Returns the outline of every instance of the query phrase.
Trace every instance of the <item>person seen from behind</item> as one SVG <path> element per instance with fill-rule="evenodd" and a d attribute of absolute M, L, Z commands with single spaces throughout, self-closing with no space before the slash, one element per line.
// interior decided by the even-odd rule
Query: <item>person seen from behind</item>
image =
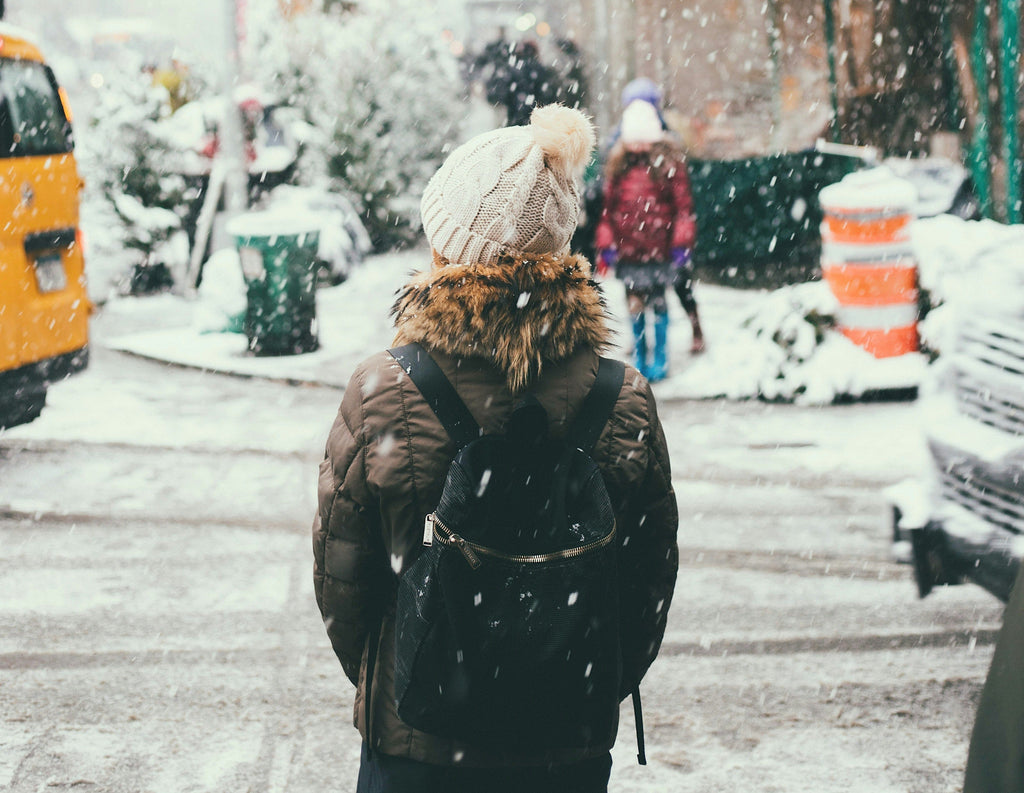
<path fill-rule="evenodd" d="M 604 142 L 601 151 L 596 153 L 588 164 L 584 174 L 584 194 L 580 225 L 573 239 L 573 249 L 577 251 L 596 263 L 599 273 L 603 275 L 606 269 L 595 248 L 595 236 L 603 205 L 604 171 L 608 153 L 618 141 L 621 133 L 621 121 L 614 126 Z M 663 130 L 669 133 L 669 128 L 661 113 L 661 90 L 650 78 L 641 77 L 631 80 L 621 91 L 621 108 L 625 109 L 631 103 L 638 100 L 647 102 L 655 107 Z"/>
<path fill-rule="evenodd" d="M 675 138 L 675 134 L 670 128 L 663 114 L 663 95 L 659 86 L 650 78 L 638 77 L 628 82 L 621 92 L 621 106 L 623 110 L 636 101 L 646 102 L 655 108 L 661 127 L 668 137 Z M 699 320 L 692 289 L 693 281 L 693 267 L 683 267 L 678 270 L 673 287 L 681 304 L 691 321 L 699 328 Z M 618 140 L 621 133 L 621 122 L 613 130 L 606 145 L 610 150 Z M 694 335 L 702 340 L 695 346 L 694 353 L 702 352 L 704 347 L 702 334 L 698 331 Z"/>
<path fill-rule="evenodd" d="M 515 44 L 511 52 L 496 64 L 486 83 L 488 100 L 506 107 L 506 126 L 528 125 L 532 111 L 536 107 L 547 104 L 562 91 L 557 73 L 542 61 L 538 45 L 533 40 L 524 40 Z"/>
<path fill-rule="evenodd" d="M 664 131 L 655 106 L 637 99 L 624 110 L 618 139 L 609 153 L 605 170 L 603 211 L 596 232 L 596 244 L 603 266 L 613 270 L 625 286 L 634 337 L 634 365 L 652 381 L 662 380 L 668 373 L 668 337 L 669 319 L 665 289 L 685 280 L 684 306 L 692 326 L 691 354 L 704 351 L 704 339 L 692 290 L 691 250 L 697 233 L 689 181 L 682 147 Z M 653 349 L 650 344 L 649 326 L 653 326 Z"/>
<path fill-rule="evenodd" d="M 371 356 L 355 369 L 328 437 L 318 483 L 319 509 L 313 524 L 314 590 L 329 639 L 345 674 L 355 687 L 354 723 L 362 738 L 358 793 L 408 791 L 458 793 L 602 793 L 607 790 L 620 701 L 636 688 L 661 647 L 677 569 L 677 512 L 667 447 L 649 382 L 634 368 L 616 363 L 621 379 L 590 453 L 609 498 L 617 589 L 615 674 L 610 719 L 590 724 L 578 710 L 560 716 L 578 720 L 571 743 L 534 741 L 549 725 L 478 701 L 475 705 L 510 737 L 498 742 L 485 740 L 483 728 L 463 734 L 441 714 L 431 713 L 438 730 L 419 729 L 403 720 L 397 688 L 417 659 L 407 654 L 402 614 L 427 606 L 419 597 L 397 598 L 409 576 L 440 541 L 435 516 L 459 447 L 407 366 L 399 363 L 403 350 L 416 349 L 416 361 L 432 360 L 460 403 L 481 435 L 507 437 L 522 405 L 542 407 L 550 436 L 564 439 L 577 422 L 609 361 L 600 357 L 612 338 L 604 301 L 586 259 L 568 252 L 579 209 L 578 177 L 596 139 L 590 119 L 579 111 L 551 104 L 534 110 L 528 126 L 507 127 L 475 136 L 454 151 L 428 184 L 420 205 L 433 259 L 400 290 L 394 309 L 397 348 Z M 495 561 L 475 545 L 449 534 L 453 576 L 493 575 Z M 583 605 L 574 594 L 555 603 L 540 603 L 565 617 Z M 495 681 L 535 662 L 531 655 L 509 669 L 485 670 Z M 587 667 L 574 680 L 585 691 L 600 669 Z M 489 605 L 472 584 L 466 610 Z M 506 627 L 499 618 L 479 643 L 492 642 Z M 558 635 L 562 618 L 536 628 L 541 634 Z M 427 693 L 447 686 L 449 680 L 423 680 Z M 488 487 L 487 475 L 469 487 L 478 497 Z M 430 548 L 424 517 L 435 523 Z"/>

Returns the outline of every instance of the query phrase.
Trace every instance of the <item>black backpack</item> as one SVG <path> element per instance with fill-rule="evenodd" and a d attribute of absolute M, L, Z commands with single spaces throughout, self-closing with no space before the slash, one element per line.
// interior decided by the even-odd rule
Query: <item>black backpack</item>
<path fill-rule="evenodd" d="M 436 509 L 426 517 L 422 553 L 400 576 L 396 603 L 395 690 L 397 713 L 404 723 L 431 734 L 511 751 L 583 749 L 608 743 L 617 726 L 622 666 L 619 626 L 615 520 L 603 477 L 589 454 L 619 397 L 624 375 L 623 363 L 601 358 L 596 381 L 564 439 L 550 438 L 546 412 L 532 395 L 517 402 L 503 435 L 484 435 L 440 368 L 417 343 L 388 351 L 407 372 L 458 448 Z M 634 695 L 640 763 L 645 763 L 638 691 Z"/>

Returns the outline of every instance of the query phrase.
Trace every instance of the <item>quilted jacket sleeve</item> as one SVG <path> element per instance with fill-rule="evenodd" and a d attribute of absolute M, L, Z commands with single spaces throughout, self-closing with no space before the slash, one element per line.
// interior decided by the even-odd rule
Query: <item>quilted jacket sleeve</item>
<path fill-rule="evenodd" d="M 381 537 L 379 508 L 367 485 L 366 456 L 367 447 L 363 416 L 363 370 L 357 370 L 347 388 L 337 417 L 328 436 L 324 461 L 320 463 L 318 485 L 318 511 L 313 523 L 314 581 L 315 596 L 334 650 L 348 678 L 357 685 L 363 651 L 372 624 L 380 618 L 381 591 L 386 584 L 387 573 Z"/>
<path fill-rule="evenodd" d="M 623 655 L 623 678 L 621 696 L 625 696 L 636 687 L 657 655 L 664 636 L 678 568 L 678 548 L 677 544 L 678 510 L 671 479 L 669 453 L 650 386 L 645 383 L 648 424 L 645 440 L 648 452 L 646 470 L 638 486 L 628 497 L 620 534 L 620 584 Z"/>

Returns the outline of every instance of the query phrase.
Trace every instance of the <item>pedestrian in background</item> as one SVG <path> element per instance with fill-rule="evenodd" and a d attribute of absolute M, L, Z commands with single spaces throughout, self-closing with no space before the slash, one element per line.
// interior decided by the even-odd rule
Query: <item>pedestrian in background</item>
<path fill-rule="evenodd" d="M 433 266 L 413 277 L 395 302 L 396 346 L 416 343 L 436 363 L 485 435 L 501 433 L 525 396 L 544 408 L 552 437 L 565 437 L 602 369 L 599 354 L 611 341 L 603 300 L 585 259 L 568 252 L 579 209 L 578 175 L 594 146 L 593 126 L 583 113 L 556 105 L 535 109 L 529 126 L 503 128 L 477 136 L 455 150 L 427 186 L 420 206 L 425 232 L 433 252 Z M 397 664 L 413 662 L 396 654 L 396 593 L 400 578 L 421 555 L 424 520 L 437 506 L 456 448 L 428 401 L 392 355 L 383 351 L 356 367 L 329 436 L 319 476 L 319 509 L 313 527 L 315 595 L 331 642 L 347 677 L 357 688 L 354 720 L 364 742 L 357 791 L 444 791 L 448 793 L 601 793 L 607 790 L 616 725 L 593 729 L 584 745 L 523 750 L 514 744 L 494 746 L 418 731 L 401 720 L 396 703 Z M 609 495 L 615 526 L 621 672 L 612 707 L 638 685 L 660 648 L 677 571 L 677 511 L 666 444 L 649 383 L 629 366 L 591 453 Z M 531 724 L 515 724 L 516 734 L 529 735 Z"/>
<path fill-rule="evenodd" d="M 598 272 L 603 275 L 606 270 L 598 255 L 595 242 L 597 229 L 603 206 L 604 171 L 609 151 L 619 139 L 621 123 L 617 123 L 587 167 L 584 176 L 583 207 L 578 228 L 573 238 L 572 245 L 573 250 L 579 252 L 596 265 Z M 624 88 L 621 94 L 621 109 L 623 110 L 634 101 L 645 101 L 653 105 L 658 113 L 662 128 L 666 133 L 671 132 L 661 113 L 661 89 L 649 78 L 641 77 L 630 81 Z"/>
<path fill-rule="evenodd" d="M 697 306 L 693 293 L 692 246 L 689 255 L 685 257 L 685 262 L 678 268 L 673 285 L 674 290 L 691 323 L 693 335 L 691 354 L 703 353 L 704 347 L 703 331 L 700 324 Z M 621 92 L 621 105 L 623 110 L 635 101 L 645 102 L 654 107 L 662 129 L 668 137 L 678 140 L 676 134 L 668 125 L 663 112 L 663 95 L 659 86 L 651 79 L 644 77 L 638 77 L 628 83 Z M 612 147 L 620 136 L 621 124 L 615 127 L 609 139 L 608 148 Z"/>
<path fill-rule="evenodd" d="M 613 270 L 625 286 L 633 332 L 635 366 L 653 381 L 662 380 L 668 373 L 668 338 L 669 320 L 666 289 L 675 285 L 677 278 L 691 268 L 691 251 L 696 234 L 689 180 L 681 145 L 665 132 L 655 106 L 643 100 L 635 100 L 624 110 L 619 130 L 619 138 L 609 153 L 604 176 L 604 206 L 596 234 L 596 244 L 603 267 Z M 704 343 L 696 305 L 691 292 L 684 306 L 691 321 L 693 334 L 691 352 L 702 352 Z M 653 327 L 654 348 L 649 350 L 648 313 Z"/>
<path fill-rule="evenodd" d="M 557 73 L 542 62 L 537 43 L 531 40 L 517 42 L 503 64 L 499 62 L 486 83 L 488 99 L 506 108 L 506 126 L 519 126 L 528 124 L 533 108 L 551 103 L 562 91 Z"/>

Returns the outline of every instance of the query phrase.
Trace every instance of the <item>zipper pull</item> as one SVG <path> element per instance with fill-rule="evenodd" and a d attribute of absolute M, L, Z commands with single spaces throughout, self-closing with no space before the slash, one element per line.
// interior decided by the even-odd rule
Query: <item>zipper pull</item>
<path fill-rule="evenodd" d="M 425 546 L 431 546 L 433 541 L 434 521 L 434 513 L 430 513 L 425 516 L 422 540 L 422 544 Z"/>
<path fill-rule="evenodd" d="M 482 562 L 467 541 L 459 535 L 452 532 L 451 539 L 458 547 L 460 551 L 473 570 L 477 569 L 481 566 Z"/>

